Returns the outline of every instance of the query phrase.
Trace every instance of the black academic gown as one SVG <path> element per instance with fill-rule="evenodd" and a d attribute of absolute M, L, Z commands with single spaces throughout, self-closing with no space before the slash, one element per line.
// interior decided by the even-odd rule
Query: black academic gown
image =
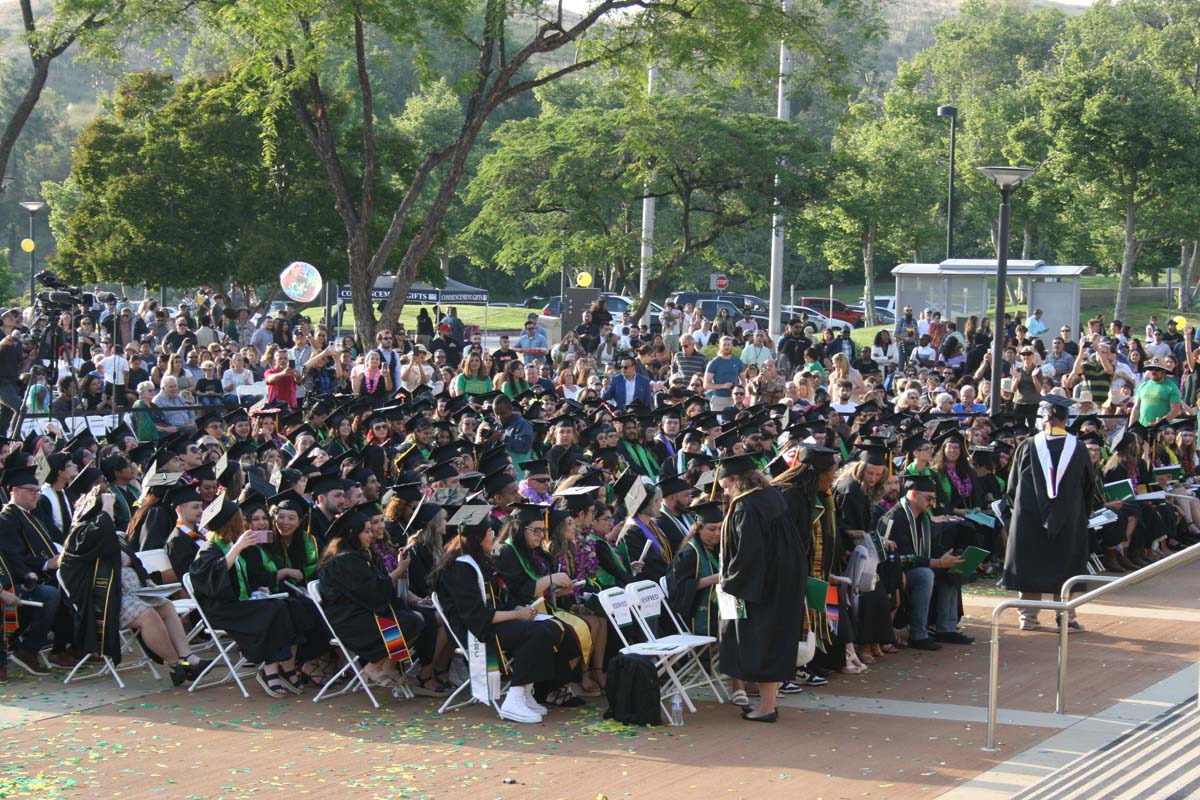
<path fill-rule="evenodd" d="M 555 445 L 550 447 L 546 457 L 551 478 L 557 480 L 569 474 L 573 466 L 584 459 L 582 450 L 576 445 L 565 446 Z"/>
<path fill-rule="evenodd" d="M 100 511 L 74 523 L 65 544 L 60 570 L 70 601 L 75 610 L 75 640 L 85 652 L 107 655 L 117 663 L 121 661 L 120 611 L 123 598 L 121 578 L 123 542 L 117 535 L 114 523 L 110 516 Z M 148 577 L 137 557 L 130 557 L 130 565 L 144 584 Z"/>
<path fill-rule="evenodd" d="M 647 552 L 642 571 L 634 576 L 639 580 L 650 580 L 656 583 L 667 574 L 674 552 L 668 536 L 659 529 L 660 540 L 657 536 Z M 617 542 L 618 549 L 631 563 L 639 560 L 648 539 L 644 530 L 633 520 L 628 520 L 620 533 Z M 652 522 L 652 533 L 658 527 Z"/>
<path fill-rule="evenodd" d="M 313 506 L 308 513 L 307 523 L 301 522 L 307 525 L 306 530 L 313 538 L 317 545 L 319 553 L 324 551 L 329 541 L 327 532 L 332 522 L 319 507 Z"/>
<path fill-rule="evenodd" d="M 705 548 L 700 540 L 694 537 L 685 541 L 675 555 L 667 575 L 668 603 L 672 611 L 697 635 L 717 637 L 719 633 L 719 618 L 715 591 L 710 587 L 699 588 L 700 579 L 718 572 L 714 565 L 718 556 L 717 550 Z M 675 633 L 664 627 L 663 633 Z"/>
<path fill-rule="evenodd" d="M 1048 438 L 1047 449 L 1057 472 L 1059 490 L 1056 497 L 1051 499 L 1035 443 L 1038 437 L 1032 437 L 1021 444 L 1014 454 L 1007 496 L 1012 509 L 1004 568 L 1004 586 L 1010 590 L 1058 595 L 1064 582 L 1073 575 L 1085 574 L 1089 547 L 1087 521 L 1094 492 L 1095 473 L 1091 468 L 1086 447 L 1077 441 L 1069 462 L 1063 465 L 1062 458 L 1066 441 L 1074 436 Z"/>
<path fill-rule="evenodd" d="M 196 530 L 188 533 L 179 528 L 175 528 L 165 542 L 163 547 L 176 575 L 181 577 L 188 572 L 192 564 L 205 542 L 205 537 Z"/>
<path fill-rule="evenodd" d="M 5 562 L 22 576 L 31 573 L 37 575 L 40 582 L 54 584 L 52 573 L 45 572 L 42 566 L 56 554 L 52 530 L 47 529 L 32 512 L 26 512 L 11 502 L 0 509 L 0 551 Z"/>
<path fill-rule="evenodd" d="M 377 616 L 397 622 L 409 647 L 414 645 L 425 622 L 419 613 L 398 609 L 395 586 L 382 564 L 366 551 L 347 551 L 338 554 L 321 566 L 319 574 L 324 610 L 336 634 L 351 652 L 368 662 L 380 661 L 388 654 Z"/>
<path fill-rule="evenodd" d="M 225 553 L 214 540 L 203 546 L 189 570 L 197 601 L 201 604 L 210 622 L 233 638 L 248 660 L 255 663 L 264 663 L 283 659 L 285 649 L 297 643 L 298 635 L 292 621 L 287 602 L 281 599 L 242 599 L 261 586 L 270 586 L 274 579 L 262 563 L 261 553 L 253 549 L 244 551 L 241 557 L 246 568 L 246 580 L 240 579 L 238 568 L 228 569 L 225 560 Z"/>
<path fill-rule="evenodd" d="M 659 515 L 654 518 L 654 522 L 668 539 L 673 551 L 677 552 L 690 532 L 687 528 L 684 514 L 674 515 L 669 514 L 664 510 L 660 510 Z"/>
<path fill-rule="evenodd" d="M 727 514 L 723 529 L 723 590 L 742 601 L 744 617 L 721 621 L 720 663 L 722 672 L 738 679 L 749 681 L 784 682 L 795 677 L 798 648 L 804 628 L 804 587 L 808 570 L 800 543 L 800 534 L 783 497 L 773 486 L 754 490 L 735 498 Z"/>
<path fill-rule="evenodd" d="M 879 580 L 874 590 L 859 593 L 854 609 L 856 643 L 873 644 L 893 643 L 895 639 L 890 616 L 891 607 L 887 580 Z M 865 546 L 875 548 L 874 543 L 870 539 L 874 529 L 872 505 L 860 482 L 851 475 L 845 475 L 833 485 L 833 493 L 838 522 L 838 530 L 843 533 L 848 530 L 862 530 L 866 535 L 862 542 Z M 881 568 L 887 562 L 881 562 Z"/>
<path fill-rule="evenodd" d="M 157 503 L 147 510 L 135 531 L 129 532 L 129 540 L 137 542 L 138 551 L 164 549 L 167 540 L 175 528 L 177 517 L 173 509 Z"/>

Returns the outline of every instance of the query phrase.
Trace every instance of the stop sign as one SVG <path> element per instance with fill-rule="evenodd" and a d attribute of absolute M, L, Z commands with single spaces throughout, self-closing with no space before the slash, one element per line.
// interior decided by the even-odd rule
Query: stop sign
<path fill-rule="evenodd" d="M 729 283 L 726 275 L 720 274 L 715 277 L 714 284 L 717 290 L 724 290 L 728 288 Z"/>

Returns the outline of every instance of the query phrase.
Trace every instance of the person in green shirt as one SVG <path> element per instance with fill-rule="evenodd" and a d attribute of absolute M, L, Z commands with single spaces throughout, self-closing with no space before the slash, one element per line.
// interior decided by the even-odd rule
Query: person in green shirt
<path fill-rule="evenodd" d="M 481 356 L 473 350 L 462 363 L 460 372 L 456 378 L 452 394 L 459 396 L 470 394 L 478 395 L 489 393 L 492 389 L 492 380 L 483 367 Z"/>
<path fill-rule="evenodd" d="M 1181 413 L 1182 397 L 1178 386 L 1172 381 L 1166 379 L 1166 368 L 1162 358 L 1156 357 L 1149 360 L 1144 366 L 1145 379 L 1138 388 L 1130 415 L 1130 424 L 1138 422 L 1149 428 L 1161 421 L 1174 419 Z"/>

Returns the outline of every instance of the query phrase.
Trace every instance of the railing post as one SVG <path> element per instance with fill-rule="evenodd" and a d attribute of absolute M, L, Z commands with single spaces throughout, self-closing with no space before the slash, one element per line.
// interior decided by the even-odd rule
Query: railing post
<path fill-rule="evenodd" d="M 988 708 L 987 737 L 985 752 L 996 752 L 995 741 L 995 732 L 998 702 L 999 645 L 999 615 L 1005 607 L 1002 603 L 993 611 L 991 626 Z"/>
<path fill-rule="evenodd" d="M 1057 693 L 1056 700 L 1056 714 L 1065 714 L 1065 698 L 1067 663 L 1068 647 L 1068 617 L 1070 612 L 1065 608 L 1058 612 L 1059 632 L 1060 639 L 1059 643 Z"/>

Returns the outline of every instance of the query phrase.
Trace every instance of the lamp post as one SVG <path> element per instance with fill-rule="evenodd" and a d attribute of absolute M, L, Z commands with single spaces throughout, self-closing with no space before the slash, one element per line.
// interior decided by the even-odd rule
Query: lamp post
<path fill-rule="evenodd" d="M 34 280 L 36 243 L 34 237 L 34 216 L 47 205 L 42 201 L 26 201 L 19 204 L 29 212 L 29 235 L 28 240 L 30 244 L 27 250 L 29 254 L 30 305 L 31 309 L 35 304 L 35 284 Z"/>
<path fill-rule="evenodd" d="M 991 414 L 997 413 L 1000 405 L 1001 367 L 1004 336 L 1003 320 L 1005 312 L 1010 200 L 1012 193 L 1035 172 L 1034 168 L 1003 166 L 982 166 L 977 168 L 1000 189 L 1001 195 L 997 254 L 996 303 L 993 333 L 991 381 L 989 403 Z"/>
<path fill-rule="evenodd" d="M 952 258 L 955 179 L 956 131 L 957 107 L 946 104 L 938 107 L 937 112 L 938 117 L 946 117 L 950 119 L 950 151 L 947 210 L 946 259 Z"/>

